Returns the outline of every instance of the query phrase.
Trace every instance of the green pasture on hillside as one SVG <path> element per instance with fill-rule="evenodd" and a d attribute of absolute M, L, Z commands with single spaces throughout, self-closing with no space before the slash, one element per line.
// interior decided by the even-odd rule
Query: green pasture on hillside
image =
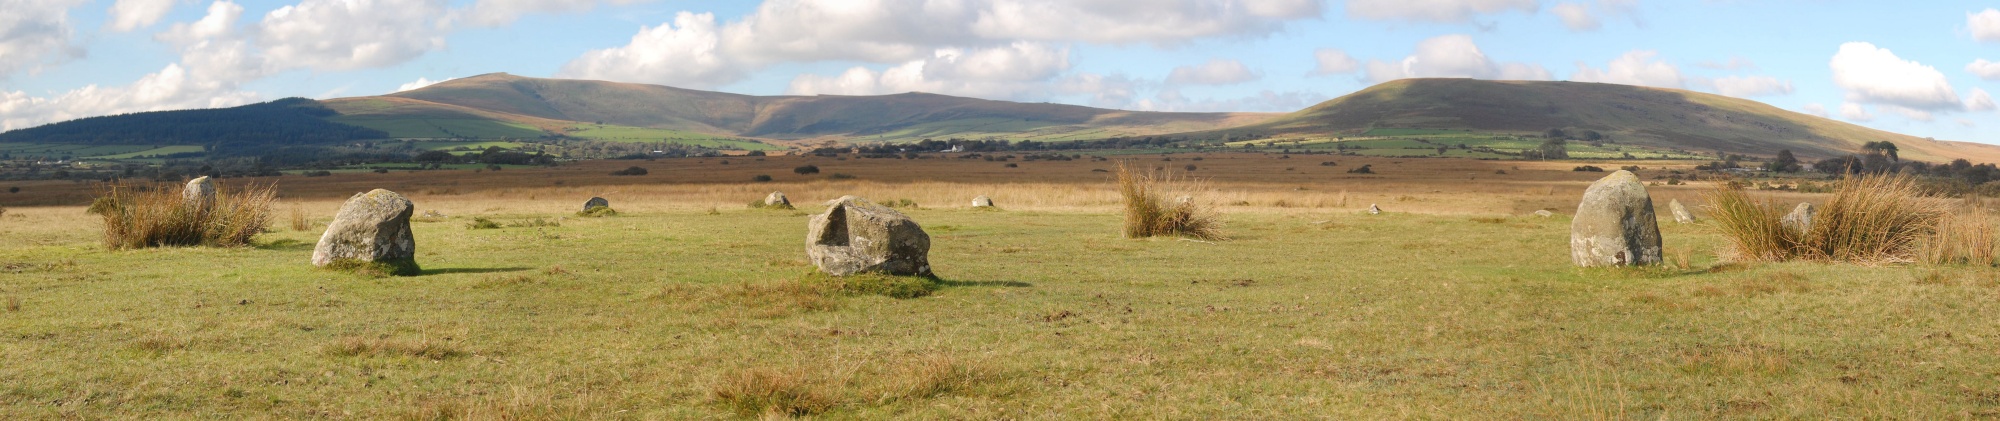
<path fill-rule="evenodd" d="M 564 134 L 570 137 L 609 142 L 654 143 L 667 143 L 721 149 L 748 150 L 775 150 L 783 148 L 767 144 L 733 138 L 719 137 L 708 134 L 676 130 L 609 125 L 584 125 L 569 128 Z"/>
<path fill-rule="evenodd" d="M 477 139 L 528 139 L 539 138 L 548 134 L 539 129 L 525 124 L 485 119 L 357 116 L 342 116 L 329 119 L 337 122 L 381 130 L 388 133 L 391 138 L 406 139 L 449 139 L 454 138 Z"/>

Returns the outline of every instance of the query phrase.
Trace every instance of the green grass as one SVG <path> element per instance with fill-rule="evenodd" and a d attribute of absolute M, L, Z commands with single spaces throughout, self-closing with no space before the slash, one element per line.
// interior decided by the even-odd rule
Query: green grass
<path fill-rule="evenodd" d="M 1696 269 L 1580 270 L 1568 265 L 1567 219 L 1321 213 L 1225 215 L 1231 241 L 1122 240 L 1116 214 L 904 210 L 931 230 L 937 289 L 920 299 L 833 293 L 812 286 L 800 242 L 805 213 L 755 211 L 628 213 L 617 218 L 569 218 L 556 227 L 465 230 L 470 214 L 416 225 L 421 276 L 376 278 L 315 269 L 307 261 L 319 232 L 272 232 L 248 249 L 172 248 L 109 252 L 98 249 L 79 209 L 9 209 L 0 250 L 0 301 L 18 300 L 18 310 L 0 311 L 0 419 L 267 417 L 684 419 L 779 413 L 851 418 L 1434 418 L 1555 419 L 1594 418 L 1959 418 L 2000 412 L 1996 374 L 2000 278 L 1986 268 L 1874 267 L 1796 263 L 1710 267 L 1719 238 L 1702 225 L 1664 224 L 1668 259 L 1690 254 Z M 486 218 L 557 217 L 503 212 L 520 204 L 495 203 Z"/>
<path fill-rule="evenodd" d="M 1460 135 L 1468 133 L 1468 130 L 1439 129 L 1388 128 L 1374 128 L 1365 132 L 1362 136 L 1414 136 L 1437 135 Z"/>
<path fill-rule="evenodd" d="M 571 137 L 611 142 L 632 142 L 647 143 L 660 142 L 721 149 L 752 150 L 776 150 L 782 148 L 768 144 L 695 132 L 666 129 L 591 124 L 572 127 L 564 133 Z"/>
<path fill-rule="evenodd" d="M 413 141 L 409 143 L 412 148 L 419 150 L 437 150 L 456 151 L 460 148 L 470 152 L 482 151 L 490 147 L 500 147 L 504 149 L 520 149 L 527 143 L 506 141 Z"/>
<path fill-rule="evenodd" d="M 157 155 L 165 155 L 177 153 L 203 152 L 204 148 L 199 145 L 174 145 L 170 146 L 164 146 L 135 152 L 90 156 L 85 159 L 121 160 L 134 159 L 144 156 Z"/>
<path fill-rule="evenodd" d="M 35 143 L 0 143 L 0 153 L 9 153 L 18 157 L 35 156 L 47 156 L 51 158 L 58 158 L 62 156 L 70 156 L 74 158 L 81 158 L 98 156 L 134 153 L 158 148 L 154 145 L 93 145 L 71 144 Z M 197 152 L 200 147 L 196 146 Z"/>
<path fill-rule="evenodd" d="M 546 133 L 530 125 L 496 120 L 469 118 L 441 118 L 374 116 L 342 116 L 328 119 L 332 121 L 385 131 L 393 138 L 410 138 L 429 139 L 452 138 L 493 139 L 509 138 L 516 139 L 529 139 L 543 137 Z"/>

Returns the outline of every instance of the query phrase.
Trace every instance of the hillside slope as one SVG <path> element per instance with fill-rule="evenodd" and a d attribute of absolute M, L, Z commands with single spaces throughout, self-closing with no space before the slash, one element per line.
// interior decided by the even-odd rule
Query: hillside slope
<path fill-rule="evenodd" d="M 1007 102 L 919 93 L 873 96 L 753 96 L 650 85 L 596 81 L 531 78 L 496 73 L 448 81 L 420 89 L 376 97 L 345 98 L 326 101 L 343 115 L 335 120 L 381 128 L 399 136 L 410 133 L 398 127 L 421 129 L 434 120 L 480 125 L 482 130 L 506 131 L 501 126 L 532 127 L 555 134 L 587 125 L 608 125 L 771 140 L 898 141 L 951 137 L 977 138 L 994 137 L 1021 140 L 1065 140 L 1150 135 L 1215 129 L 1259 122 L 1277 115 L 1254 113 L 1162 113 L 1113 110 L 1061 104 Z"/>
<path fill-rule="evenodd" d="M 1595 83 L 1453 79 L 1409 79 L 1387 82 L 1268 121 L 1228 130 L 1282 136 L 1354 136 L 1378 128 L 1461 129 L 1496 132 L 1539 133 L 1551 128 L 1593 130 L 1610 135 L 1615 142 L 1699 151 L 1771 155 L 1784 148 L 1805 157 L 1828 157 L 1855 152 L 1866 142 L 1889 141 L 1899 145 L 1902 157 L 1937 162 L 1963 157 L 1976 162 L 2000 162 L 2000 147 L 1984 144 L 1931 140 L 1883 131 L 1786 110 L 1755 101 L 1690 91 Z"/>

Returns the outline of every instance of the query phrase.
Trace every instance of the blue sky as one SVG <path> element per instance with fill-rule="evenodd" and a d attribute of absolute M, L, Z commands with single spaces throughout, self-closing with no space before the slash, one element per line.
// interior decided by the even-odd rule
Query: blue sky
<path fill-rule="evenodd" d="M 752 94 L 878 94 L 917 91 L 1008 100 L 1166 111 L 1292 111 L 1387 80 L 1408 77 L 1574 80 L 1668 87 L 1724 94 L 1915 136 L 2000 144 L 2000 117 L 1991 95 L 2000 82 L 2000 3 L 1969 1 L 1890 2 L 1837 0 L 846 0 L 693 1 L 654 0 L 304 0 L 300 1 L 84 0 L 0 0 L 0 104 L 0 130 L 113 113 L 235 105 L 292 96 L 322 98 L 384 94 L 452 78 L 500 71 L 527 76 L 613 80 Z"/>

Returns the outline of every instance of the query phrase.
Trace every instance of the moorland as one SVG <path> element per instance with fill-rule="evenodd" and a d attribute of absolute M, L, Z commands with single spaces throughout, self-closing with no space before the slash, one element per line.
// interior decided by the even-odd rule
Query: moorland
<path fill-rule="evenodd" d="M 84 212 L 95 187 L 75 180 L 21 181 L 0 221 L 0 380 L 0 418 L 174 418 L 633 419 L 815 416 L 826 418 L 1870 418 L 1967 419 L 2000 415 L 2000 328 L 1987 321 L 2000 307 L 2000 276 L 1987 264 L 1739 262 L 1701 205 L 1726 179 L 1668 179 L 1696 172 L 1693 160 L 1523 161 L 1230 152 L 1135 154 L 1127 152 L 1066 159 L 863 159 L 856 156 L 742 156 L 590 161 L 553 166 L 334 172 L 328 175 L 223 179 L 224 191 L 276 180 L 278 221 L 248 247 L 105 250 L 99 218 Z M 920 296 L 885 297 L 815 273 L 804 255 L 806 219 L 828 199 L 853 194 L 896 205 L 930 232 L 935 279 Z M 1585 186 L 1604 173 L 1575 170 L 1582 165 L 1635 166 L 1657 204 L 1678 199 L 1705 219 L 1690 225 L 1661 220 L 1667 264 L 1640 268 L 1575 268 L 1569 260 L 1569 219 Z M 381 277 L 316 269 L 307 260 L 340 200 L 373 187 L 402 191 L 427 215 L 414 222 L 421 275 Z M 1113 171 L 1119 162 L 1192 175 L 1207 184 L 1194 189 L 1224 225 L 1224 239 L 1123 238 Z M 1822 175 L 1760 180 L 1781 187 L 1750 194 L 1777 204 L 1825 199 L 1797 189 Z M 575 216 L 590 197 L 605 197 L 619 214 L 596 219 Z M 798 209 L 757 209 L 745 204 L 784 191 Z M 992 196 L 999 209 L 971 209 L 976 195 Z M 646 175 L 610 175 L 637 165 Z"/>

